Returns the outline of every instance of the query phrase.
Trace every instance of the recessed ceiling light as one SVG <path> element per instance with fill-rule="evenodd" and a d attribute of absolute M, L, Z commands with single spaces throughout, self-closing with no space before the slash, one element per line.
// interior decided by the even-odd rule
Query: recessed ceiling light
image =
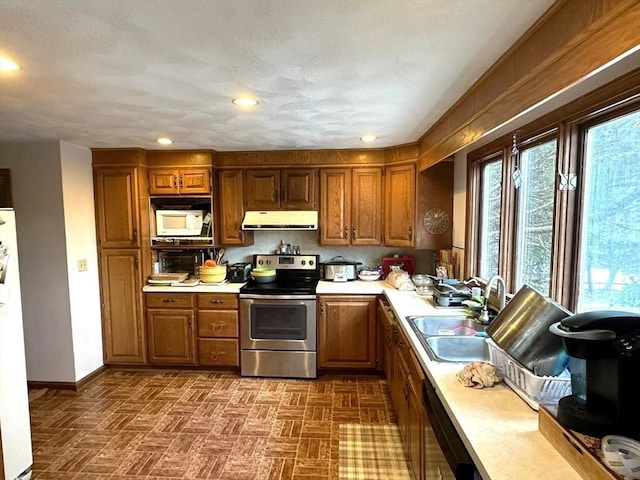
<path fill-rule="evenodd" d="M 366 135 L 362 135 L 364 136 L 360 137 L 361 141 L 366 142 L 372 142 L 376 140 L 378 138 L 374 135 L 372 134 L 368 134 Z"/>
<path fill-rule="evenodd" d="M 169 145 L 174 143 L 172 139 L 166 137 L 162 137 L 157 139 L 157 143 L 164 145 Z"/>
<path fill-rule="evenodd" d="M 0 57 L 0 70 L 5 71 L 14 71 L 19 70 L 21 69 L 20 65 L 5 57 Z"/>
<path fill-rule="evenodd" d="M 233 103 L 238 106 L 249 107 L 254 106 L 258 104 L 257 100 L 251 97 L 243 96 L 239 97 L 237 97 L 232 100 L 232 104 Z"/>

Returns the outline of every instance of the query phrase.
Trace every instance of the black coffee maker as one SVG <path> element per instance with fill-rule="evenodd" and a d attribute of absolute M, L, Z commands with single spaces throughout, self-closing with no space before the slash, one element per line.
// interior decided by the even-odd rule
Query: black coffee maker
<path fill-rule="evenodd" d="M 558 406 L 558 421 L 566 427 L 585 434 L 597 437 L 613 434 L 617 434 L 640 439 L 640 391 L 638 384 L 640 377 L 640 315 L 631 313 L 616 311 L 593 311 L 570 316 L 550 326 L 549 331 L 562 337 L 565 348 L 570 358 L 569 367 L 572 379 L 572 395 L 560 399 Z"/>

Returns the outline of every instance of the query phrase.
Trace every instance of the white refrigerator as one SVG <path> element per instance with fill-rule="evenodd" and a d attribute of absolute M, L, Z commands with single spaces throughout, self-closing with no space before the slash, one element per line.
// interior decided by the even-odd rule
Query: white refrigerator
<path fill-rule="evenodd" d="M 26 371 L 25 354 L 18 259 L 15 214 L 13 209 L 0 208 L 0 434 L 1 440 L 0 479 L 13 480 L 17 478 L 24 479 L 30 478 L 33 461 Z"/>

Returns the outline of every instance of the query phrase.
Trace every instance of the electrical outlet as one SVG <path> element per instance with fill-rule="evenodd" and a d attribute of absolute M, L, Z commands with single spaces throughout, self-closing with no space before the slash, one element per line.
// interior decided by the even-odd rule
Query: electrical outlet
<path fill-rule="evenodd" d="M 87 266 L 87 259 L 79 259 L 78 262 L 78 271 L 80 272 L 87 271 L 88 267 Z"/>

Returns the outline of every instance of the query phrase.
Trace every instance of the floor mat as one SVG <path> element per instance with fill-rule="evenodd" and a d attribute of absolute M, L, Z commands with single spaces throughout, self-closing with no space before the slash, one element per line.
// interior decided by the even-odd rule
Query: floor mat
<path fill-rule="evenodd" d="M 405 480 L 413 478 L 406 462 L 399 430 L 397 425 L 359 424 L 339 424 L 339 480 Z"/>

